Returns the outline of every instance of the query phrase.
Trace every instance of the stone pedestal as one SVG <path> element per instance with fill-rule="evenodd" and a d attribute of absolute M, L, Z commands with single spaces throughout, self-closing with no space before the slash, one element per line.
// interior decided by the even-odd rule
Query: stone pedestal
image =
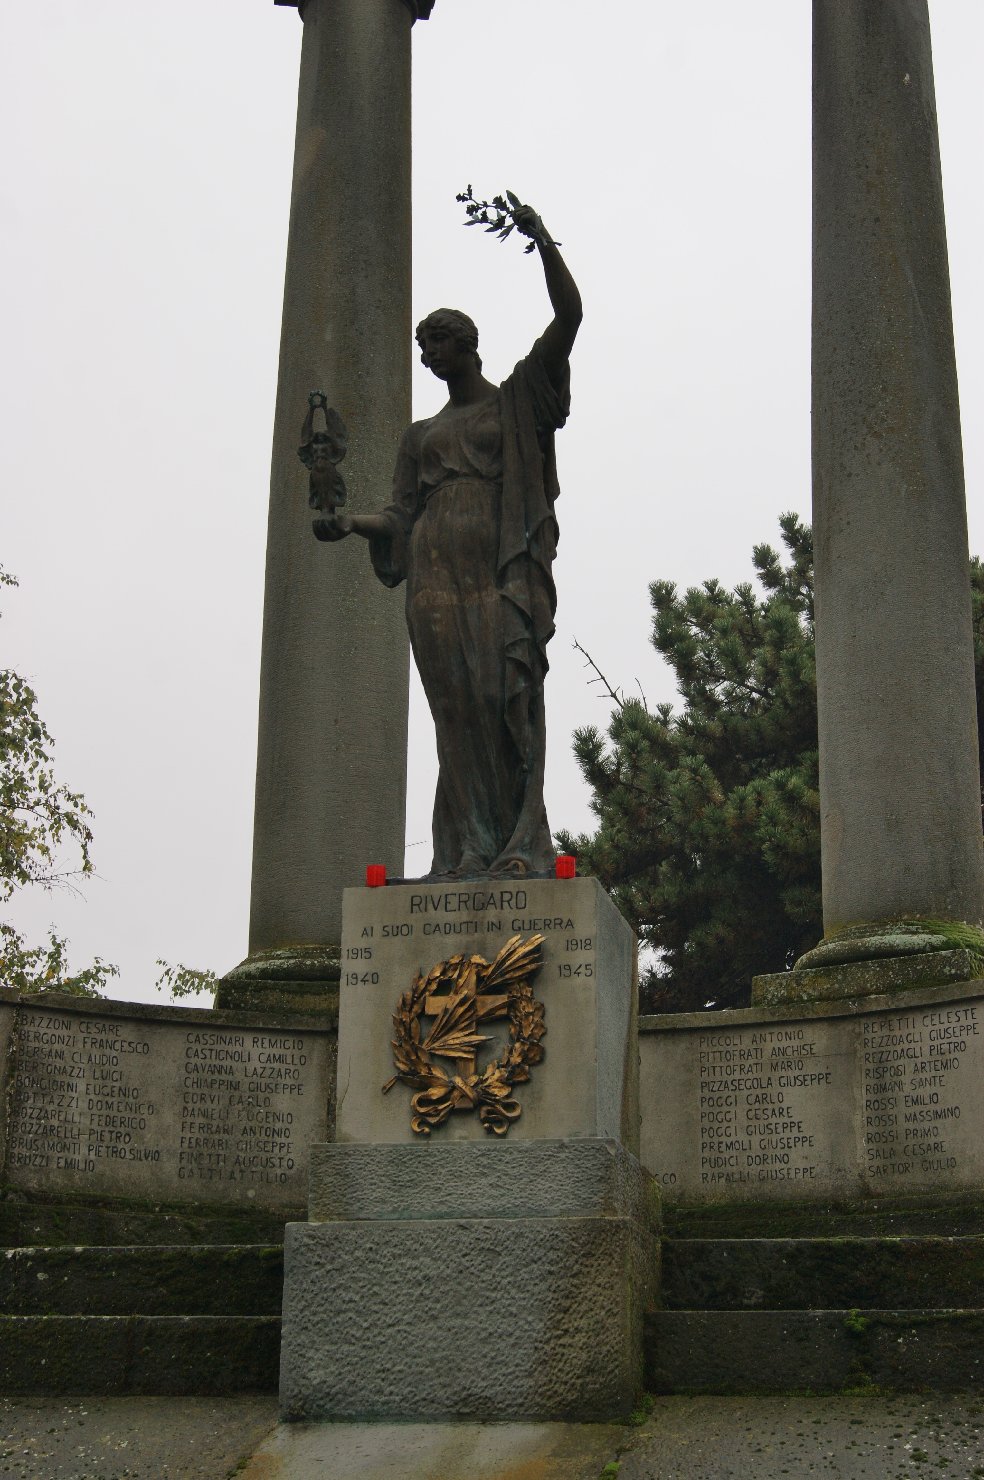
<path fill-rule="evenodd" d="M 636 939 L 596 879 L 583 878 L 564 881 L 539 879 L 516 883 L 415 884 L 345 890 L 339 1025 L 339 1099 L 335 1138 L 340 1142 L 382 1143 L 412 1142 L 419 1139 L 411 1129 L 410 1090 L 400 1083 L 384 1096 L 381 1088 L 393 1076 L 393 1013 L 416 976 L 455 954 L 480 955 L 489 962 L 511 937 L 543 935 L 543 964 L 533 982 L 534 996 L 545 1005 L 545 1058 L 515 1090 L 521 1113 L 508 1132 L 510 1140 L 591 1136 L 616 1139 L 635 1154 L 638 1148 Z M 476 1114 L 456 1113 L 438 1132 L 444 1140 L 483 1139 L 485 1134 Z M 508 1035 L 505 1020 L 482 1022 L 479 1032 L 490 1037 L 490 1050 L 501 1050 Z"/>
<path fill-rule="evenodd" d="M 397 886 L 345 891 L 336 1144 L 314 1147 L 308 1223 L 287 1226 L 281 1408 L 286 1419 L 599 1419 L 630 1411 L 642 1383 L 642 1316 L 654 1293 L 657 1193 L 636 1157 L 639 1130 L 634 936 L 594 879 Z M 534 999 L 544 1007 L 544 1058 L 508 1090 L 520 1110 L 503 1135 L 491 1134 L 467 1100 L 427 1133 L 413 1131 L 411 1099 L 422 1085 L 394 1084 L 394 1015 L 415 981 L 455 955 L 492 959 L 514 937 L 542 936 L 541 963 L 531 978 Z M 520 1037 L 491 989 L 461 1057 L 442 1059 L 459 1082 L 470 1085 Z M 430 999 L 415 1025 L 422 1044 L 439 1008 Z"/>
<path fill-rule="evenodd" d="M 333 1220 L 287 1225 L 280 1405 L 283 1419 L 480 1420 L 599 1420 L 629 1411 L 642 1383 L 642 1317 L 655 1292 L 657 1202 L 652 1183 L 637 1161 L 613 1141 L 583 1140 L 318 1147 L 311 1182 L 311 1215 Z"/>

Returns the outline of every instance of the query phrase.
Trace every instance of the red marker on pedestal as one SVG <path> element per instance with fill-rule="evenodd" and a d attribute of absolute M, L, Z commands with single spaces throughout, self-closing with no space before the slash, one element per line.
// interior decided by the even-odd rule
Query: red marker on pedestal
<path fill-rule="evenodd" d="M 386 870 L 385 865 L 371 864 L 366 866 L 366 886 L 372 888 L 385 886 L 387 881 Z"/>
<path fill-rule="evenodd" d="M 558 879 L 573 879 L 576 875 L 576 856 L 563 854 L 556 856 L 555 867 L 555 874 Z"/>

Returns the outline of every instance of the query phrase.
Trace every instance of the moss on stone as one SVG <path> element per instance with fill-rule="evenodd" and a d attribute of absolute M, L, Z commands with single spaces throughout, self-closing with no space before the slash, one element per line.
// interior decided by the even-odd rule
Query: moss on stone
<path fill-rule="evenodd" d="M 250 982 L 224 979 L 218 983 L 213 1002 L 217 1009 L 268 1014 L 281 1012 L 317 1016 L 337 1028 L 339 995 L 337 986 L 302 981 Z"/>
<path fill-rule="evenodd" d="M 300 1207 L 273 1212 L 225 1205 L 174 1204 L 135 1199 L 77 1198 L 69 1199 L 0 1189 L 0 1247 L 79 1245 L 244 1245 L 282 1245 L 284 1225 L 289 1221 L 305 1221 L 307 1209 Z"/>
<path fill-rule="evenodd" d="M 965 922 L 941 920 L 917 917 L 910 917 L 898 923 L 905 930 L 910 929 L 921 933 L 939 937 L 946 942 L 948 947 L 958 949 L 966 949 L 976 952 L 984 961 L 984 928 Z"/>
<path fill-rule="evenodd" d="M 984 1234 L 984 1202 L 978 1197 L 963 1199 L 950 1197 L 937 1200 L 925 1198 L 902 1202 L 846 1201 L 821 1205 L 771 1205 L 760 1203 L 666 1206 L 664 1217 L 664 1238 L 775 1238 L 942 1235 Z"/>

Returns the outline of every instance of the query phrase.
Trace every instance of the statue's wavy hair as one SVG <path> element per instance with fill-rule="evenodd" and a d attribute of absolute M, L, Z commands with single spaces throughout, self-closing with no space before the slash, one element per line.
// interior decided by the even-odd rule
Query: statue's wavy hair
<path fill-rule="evenodd" d="M 449 334 L 456 343 L 474 354 L 480 372 L 482 368 L 482 359 L 478 352 L 478 328 L 469 316 L 458 310 L 447 308 L 440 308 L 429 313 L 418 325 L 415 332 L 416 341 L 422 348 L 422 339 L 428 329 L 444 331 Z"/>

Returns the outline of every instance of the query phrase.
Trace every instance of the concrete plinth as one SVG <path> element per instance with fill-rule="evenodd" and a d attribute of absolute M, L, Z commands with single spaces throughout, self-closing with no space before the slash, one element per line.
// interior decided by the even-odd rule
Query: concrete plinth
<path fill-rule="evenodd" d="M 655 1291 L 659 1194 L 633 1153 L 638 1145 L 638 1055 L 634 937 L 596 880 L 414 884 L 345 891 L 336 1144 L 315 1147 L 307 1223 L 287 1226 L 280 1403 L 285 1419 L 518 1420 L 600 1419 L 630 1412 L 642 1384 L 643 1318 Z M 545 1013 L 545 1057 L 508 1088 L 520 1109 L 501 1134 L 489 1135 L 471 1098 L 494 1057 L 507 1064 L 509 1047 L 531 1041 L 512 1011 L 520 995 L 532 1020 L 529 986 Z M 453 958 L 490 961 L 514 937 L 542 937 L 521 987 L 478 974 L 458 990 L 454 1012 L 460 1046 L 426 1027 L 440 1022 L 449 998 L 433 968 Z M 454 1084 L 466 1090 L 454 1109 L 423 1132 L 413 1130 L 411 1101 L 443 1054 Z M 413 984 L 437 983 L 412 1025 L 424 1056 L 407 1083 L 394 1083 L 394 1041 Z"/>
<path fill-rule="evenodd" d="M 659 1202 L 654 1183 L 635 1158 L 612 1140 L 586 1139 L 504 1142 L 491 1148 L 488 1142 L 455 1143 L 449 1148 L 431 1140 L 405 1145 L 355 1146 L 326 1143 L 312 1146 L 309 1185 L 309 1217 L 312 1222 L 347 1220 L 455 1219 L 465 1211 L 472 1218 L 554 1218 L 586 1216 L 636 1218 L 644 1215 L 651 1223 L 658 1220 Z"/>
<path fill-rule="evenodd" d="M 642 1383 L 642 1317 L 656 1290 L 656 1203 L 651 1181 L 633 1158 L 615 1143 L 588 1141 L 499 1143 L 320 1148 L 313 1206 L 326 1212 L 334 1199 L 344 1219 L 287 1226 L 281 1379 L 281 1415 L 292 1420 L 372 1418 L 380 1420 L 605 1418 L 629 1412 Z M 504 1216 L 490 1206 L 489 1190 L 505 1178 Z M 421 1196 L 409 1207 L 418 1165 L 421 1170 Z M 568 1182 L 568 1174 L 580 1161 L 585 1171 Z"/>
<path fill-rule="evenodd" d="M 259 951 L 250 956 L 219 980 L 216 986 L 214 1005 L 218 1009 L 268 1012 L 281 1011 L 327 1014 L 337 1023 L 340 964 L 340 947 L 328 945 L 308 948 L 292 947 Z"/>
<path fill-rule="evenodd" d="M 399 1082 L 385 1095 L 381 1088 L 394 1076 L 393 1016 L 417 975 L 456 955 L 478 955 L 490 962 L 511 937 L 543 936 L 542 964 L 533 981 L 533 995 L 544 1005 L 544 1058 L 513 1091 L 521 1113 L 508 1130 L 508 1140 L 596 1137 L 617 1139 L 632 1153 L 638 1150 L 638 1072 L 636 942 L 630 929 L 595 878 L 567 880 L 473 881 L 454 885 L 422 883 L 346 890 L 339 1017 L 339 1090 L 336 1137 L 339 1142 L 392 1143 L 420 1141 L 411 1127 L 411 1088 Z M 454 1112 L 433 1134 L 443 1140 L 481 1140 L 487 1135 L 477 1113 Z M 480 1022 L 479 1068 L 508 1043 L 508 1023 L 502 1018 Z M 420 1018 L 421 1031 L 434 1019 Z"/>

